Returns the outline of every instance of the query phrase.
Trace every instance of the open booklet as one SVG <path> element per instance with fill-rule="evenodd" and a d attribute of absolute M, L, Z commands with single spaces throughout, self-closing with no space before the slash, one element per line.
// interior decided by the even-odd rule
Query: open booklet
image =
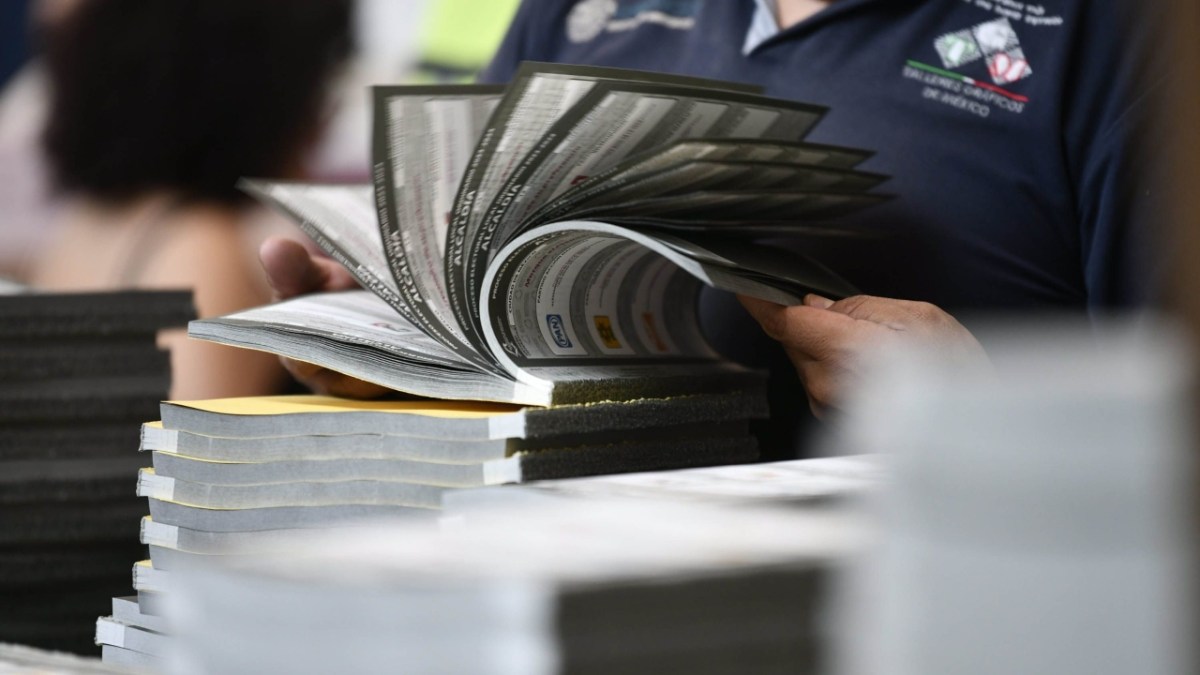
<path fill-rule="evenodd" d="M 509 86 L 375 87 L 373 185 L 316 185 L 246 181 L 245 189 L 292 216 L 325 252 L 345 265 L 367 290 L 310 296 L 190 325 L 192 337 L 279 353 L 409 393 L 442 398 L 467 398 L 544 405 L 725 389 L 749 381 L 747 372 L 720 359 L 702 337 L 695 308 L 701 283 L 786 304 L 798 302 L 808 291 L 841 298 L 855 289 L 814 260 L 754 243 L 753 238 L 801 232 L 855 234 L 829 221 L 888 198 L 869 191 L 887 178 L 855 169 L 871 152 L 801 142 L 826 111 L 823 107 L 763 97 L 744 85 L 623 70 L 526 63 Z"/>

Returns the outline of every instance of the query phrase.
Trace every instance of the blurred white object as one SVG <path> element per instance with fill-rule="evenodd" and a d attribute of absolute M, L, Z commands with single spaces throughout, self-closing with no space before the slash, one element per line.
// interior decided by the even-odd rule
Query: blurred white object
<path fill-rule="evenodd" d="M 734 505 L 821 506 L 831 501 L 852 500 L 885 480 L 886 468 L 879 456 L 856 456 L 794 460 L 777 462 L 593 476 L 589 477 L 538 481 L 517 485 L 452 490 L 442 494 L 442 509 L 448 517 L 466 517 L 498 507 L 526 504 L 552 509 L 555 502 L 594 499 L 640 499 Z"/>
<path fill-rule="evenodd" d="M 370 135 L 371 111 L 370 86 L 400 83 L 415 69 L 420 57 L 421 37 L 419 33 L 430 0 L 358 0 L 355 6 L 355 28 L 356 54 L 332 88 L 330 99 L 330 113 L 326 128 L 307 162 L 307 168 L 316 180 L 323 182 L 368 182 L 370 178 Z"/>
<path fill-rule="evenodd" d="M 427 523 L 403 522 L 311 535 L 305 546 L 289 556 L 178 572 L 169 618 L 177 629 L 178 653 L 173 662 L 177 673 L 454 673 L 532 675 L 565 672 L 811 673 L 818 634 L 816 605 L 825 568 L 860 544 L 861 531 L 832 516 L 747 508 L 725 509 L 695 505 L 594 501 L 562 504 L 552 509 L 497 509 L 440 531 Z"/>
<path fill-rule="evenodd" d="M 20 645 L 0 643 L 0 674 L 5 675 L 117 675 L 128 672 L 107 666 L 95 658 L 84 657 L 73 654 L 43 650 Z"/>
<path fill-rule="evenodd" d="M 1194 639 L 1188 514 L 1194 488 L 1188 411 L 1192 364 L 1180 338 L 1167 326 L 1145 323 L 1087 327 L 1034 327 L 983 340 L 995 366 L 993 374 L 955 372 L 940 365 L 936 354 L 891 354 L 845 417 L 840 442 L 857 452 L 891 452 L 891 483 L 876 500 L 882 527 L 881 540 L 850 581 L 839 631 L 840 672 L 856 675 L 978 675 L 1024 673 L 1063 675 L 1163 675 L 1193 672 L 1190 650 Z"/>

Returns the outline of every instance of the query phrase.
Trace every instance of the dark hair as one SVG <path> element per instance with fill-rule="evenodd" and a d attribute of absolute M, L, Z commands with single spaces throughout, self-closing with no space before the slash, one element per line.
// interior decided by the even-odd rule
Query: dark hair
<path fill-rule="evenodd" d="M 329 80 L 351 51 L 351 0 L 85 0 L 41 33 L 50 78 L 52 101 L 43 140 L 58 189 L 110 201 L 122 201 L 148 190 L 168 189 L 182 198 L 236 204 L 245 200 L 234 184 L 242 176 L 280 177 L 294 168 L 306 143 L 315 137 Z"/>

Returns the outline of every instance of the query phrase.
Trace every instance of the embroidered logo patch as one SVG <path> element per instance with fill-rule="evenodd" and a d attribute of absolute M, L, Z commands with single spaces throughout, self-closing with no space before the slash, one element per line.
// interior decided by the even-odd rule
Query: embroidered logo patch
<path fill-rule="evenodd" d="M 943 105 L 985 119 L 996 113 L 1022 115 L 1030 103 L 1030 86 L 1021 83 L 1035 74 L 1017 31 L 1029 39 L 1032 34 L 1044 35 L 1065 25 L 1064 16 L 1047 13 L 1046 6 L 1019 0 L 964 0 L 974 14 L 981 10 L 997 16 L 964 29 L 943 33 L 931 42 L 937 56 L 906 59 L 901 76 L 919 86 L 919 94 L 925 101 Z"/>
<path fill-rule="evenodd" d="M 988 68 L 993 81 L 999 84 L 1007 84 L 1016 82 L 1032 75 L 1032 70 L 1023 52 L 1019 47 L 1011 50 L 991 55 L 988 60 Z"/>
<path fill-rule="evenodd" d="M 986 54 L 992 54 L 1020 47 L 1018 36 L 1007 18 L 1002 18 L 976 25 L 971 30 L 981 49 Z"/>
<path fill-rule="evenodd" d="M 942 60 L 943 65 L 948 68 L 957 68 L 975 61 L 983 56 L 973 36 L 969 30 L 965 30 L 947 34 L 935 40 L 935 47 Z"/>
<path fill-rule="evenodd" d="M 579 0 L 567 15 L 567 38 L 574 43 L 590 42 L 604 32 L 621 32 L 633 30 L 645 24 L 657 25 L 680 30 L 689 30 L 694 26 L 696 13 L 700 4 L 699 0 L 638 0 L 622 3 L 617 0 Z"/>
<path fill-rule="evenodd" d="M 1023 51 L 1017 34 L 1007 17 L 979 24 L 969 29 L 946 34 L 935 40 L 934 46 L 945 68 L 956 69 L 981 59 L 986 59 L 987 70 L 994 83 L 1000 85 L 1010 84 L 1031 76 L 1033 72 Z"/>
<path fill-rule="evenodd" d="M 582 0 L 573 7 L 567 18 L 567 31 L 568 37 L 572 42 L 581 43 L 590 41 L 603 32 L 608 22 L 617 10 L 617 0 Z"/>

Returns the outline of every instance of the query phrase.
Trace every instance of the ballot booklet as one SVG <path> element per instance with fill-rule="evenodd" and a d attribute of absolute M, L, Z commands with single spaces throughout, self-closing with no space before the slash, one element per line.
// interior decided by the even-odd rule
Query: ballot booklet
<path fill-rule="evenodd" d="M 244 189 L 291 215 L 325 252 L 345 265 L 366 290 L 308 296 L 190 325 L 192 337 L 270 351 L 418 395 L 542 405 L 668 395 L 701 389 L 728 390 L 747 373 L 719 358 L 701 335 L 696 308 L 701 283 L 782 303 L 795 303 L 810 291 L 837 298 L 855 292 L 848 283 L 815 261 L 753 242 L 758 237 L 805 233 L 853 234 L 835 219 L 888 198 L 871 191 L 887 177 L 854 169 L 872 153 L 801 141 L 827 110 L 818 106 L 763 97 L 744 85 L 623 70 L 526 63 L 508 86 L 375 87 L 374 92 L 373 185 L 315 185 L 247 180 Z"/>

